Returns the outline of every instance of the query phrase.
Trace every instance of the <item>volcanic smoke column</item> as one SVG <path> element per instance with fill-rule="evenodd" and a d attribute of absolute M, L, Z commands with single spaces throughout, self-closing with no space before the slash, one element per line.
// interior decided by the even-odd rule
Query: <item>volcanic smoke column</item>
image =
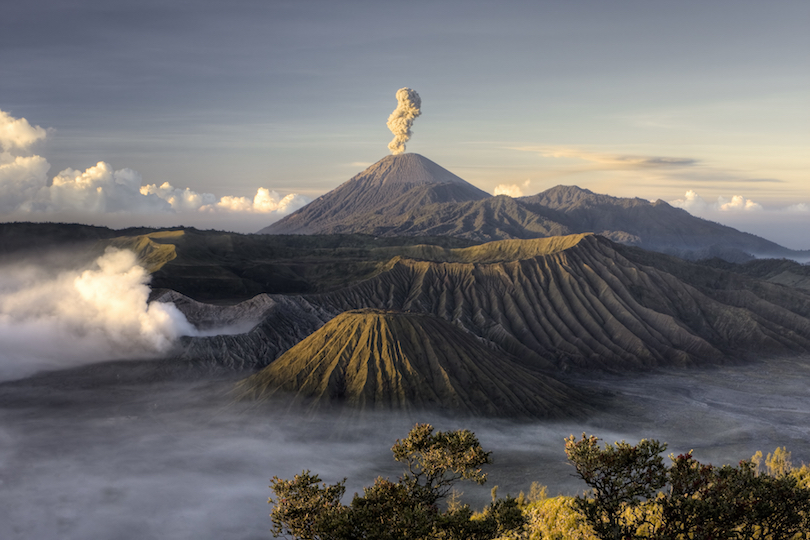
<path fill-rule="evenodd" d="M 396 96 L 398 103 L 398 107 L 390 114 L 387 125 L 394 135 L 394 138 L 388 145 L 389 150 L 395 155 L 403 153 L 405 149 L 406 142 L 410 139 L 411 133 L 411 127 L 415 118 L 421 114 L 421 99 L 415 91 L 406 87 L 397 91 Z"/>

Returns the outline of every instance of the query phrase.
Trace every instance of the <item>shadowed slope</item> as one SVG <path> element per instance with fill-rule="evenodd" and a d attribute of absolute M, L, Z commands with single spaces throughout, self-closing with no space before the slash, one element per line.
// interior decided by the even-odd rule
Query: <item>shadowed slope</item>
<path fill-rule="evenodd" d="M 564 250 L 515 261 L 490 263 L 438 263 L 405 259 L 392 260 L 389 270 L 367 281 L 322 297 L 318 303 L 339 310 L 370 306 L 433 313 L 495 343 L 521 359 L 530 359 L 541 367 L 550 358 L 559 368 L 573 365 L 622 369 L 646 366 L 698 363 L 756 351 L 782 352 L 810 350 L 810 296 L 732 274 L 714 272 L 674 258 L 642 251 L 617 251 L 618 246 L 599 236 L 585 235 Z"/>
<path fill-rule="evenodd" d="M 661 200 L 653 202 L 638 198 L 620 198 L 597 194 L 575 186 L 557 186 L 532 196 L 513 198 L 505 196 L 493 197 L 418 154 L 402 154 L 395 156 L 388 156 L 333 190 L 292 214 L 258 232 L 265 234 L 336 234 L 359 233 L 380 236 L 453 236 L 478 241 L 537 238 L 589 232 L 602 235 L 614 241 L 692 259 L 719 257 L 734 262 L 743 262 L 754 257 L 809 257 L 808 252 L 795 251 L 751 234 L 696 217 Z"/>
<path fill-rule="evenodd" d="M 574 186 L 557 186 L 533 196 L 523 197 L 517 200 L 530 210 L 539 212 L 551 210 L 558 213 L 560 222 L 566 225 L 574 232 L 593 232 L 607 236 L 616 241 L 637 245 L 646 249 L 681 255 L 696 252 L 702 256 L 719 255 L 731 256 L 733 251 L 761 256 L 790 256 L 799 253 L 749 233 L 693 216 L 683 209 L 673 207 L 662 200 L 652 202 L 638 198 L 620 198 L 599 194 Z"/>
<path fill-rule="evenodd" d="M 275 312 L 245 336 L 218 336 L 216 344 L 195 339 L 193 356 L 212 359 L 228 356 L 233 351 L 257 351 L 244 365 L 264 366 L 285 349 L 273 344 L 290 336 L 280 334 L 278 328 L 291 328 L 299 336 L 308 334 L 339 313 L 360 308 L 371 308 L 430 313 L 452 323 L 508 352 L 526 367 L 556 371 L 583 367 L 619 370 L 715 362 L 766 352 L 773 354 L 810 352 L 810 297 L 808 293 L 693 264 L 672 257 L 618 245 L 596 235 L 577 235 L 563 238 L 520 241 L 505 241 L 457 250 L 445 250 L 428 246 L 413 247 L 412 258 L 396 257 L 375 277 L 330 293 L 284 298 L 287 308 Z"/>
<path fill-rule="evenodd" d="M 444 320 L 429 315 L 373 310 L 359 310 L 342 313 L 285 353 L 268 367 L 240 383 L 238 391 L 242 398 L 269 398 L 278 392 L 295 393 L 295 401 L 308 403 L 313 408 L 342 402 L 358 409 L 389 409 L 404 410 L 423 409 L 446 410 L 477 415 L 547 417 L 570 416 L 582 399 L 564 385 L 548 377 L 522 368 L 505 355 L 486 348 L 477 339 Z"/>

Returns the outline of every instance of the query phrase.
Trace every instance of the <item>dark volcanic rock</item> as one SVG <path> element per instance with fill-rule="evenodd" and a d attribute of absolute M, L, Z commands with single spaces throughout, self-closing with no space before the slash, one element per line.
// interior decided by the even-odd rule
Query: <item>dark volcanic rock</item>
<path fill-rule="evenodd" d="M 317 233 L 330 234 L 348 232 L 369 232 L 371 228 L 392 226 L 392 219 L 406 214 L 413 209 L 435 204 L 462 202 L 487 198 L 491 196 L 419 154 L 400 154 L 387 156 L 340 186 L 294 213 L 260 231 L 265 234 L 306 234 Z"/>
<path fill-rule="evenodd" d="M 492 197 L 417 153 L 387 157 L 315 201 L 261 231 L 266 234 L 311 234 L 360 233 L 381 236 L 410 236 L 447 235 L 481 241 L 536 238 L 590 232 L 604 236 L 614 241 L 674 255 L 691 260 L 718 257 L 734 262 L 742 262 L 757 257 L 793 257 L 810 258 L 810 253 L 791 250 L 757 236 L 693 216 L 660 200 L 653 202 L 637 198 L 620 198 L 597 194 L 574 186 L 557 186 L 535 195 L 514 199 L 504 196 Z"/>
<path fill-rule="evenodd" d="M 501 241 L 457 250 L 416 246 L 393 258 L 379 275 L 336 291 L 317 295 L 272 297 L 279 304 L 256 328 L 242 336 L 221 336 L 191 341 L 186 356 L 216 363 L 221 357 L 243 366 L 264 366 L 339 312 L 365 308 L 429 313 L 450 322 L 507 353 L 528 368 L 552 371 L 591 368 L 620 370 L 726 361 L 764 352 L 771 354 L 806 353 L 810 348 L 810 294 L 725 271 L 699 266 L 673 257 L 621 246 L 593 234 L 543 239 Z"/>

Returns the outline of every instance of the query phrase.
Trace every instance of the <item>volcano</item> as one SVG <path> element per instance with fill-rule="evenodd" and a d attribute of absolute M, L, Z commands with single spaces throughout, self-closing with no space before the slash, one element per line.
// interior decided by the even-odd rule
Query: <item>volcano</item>
<path fill-rule="evenodd" d="M 490 195 L 421 155 L 411 153 L 387 156 L 353 178 L 294 213 L 259 231 L 263 234 L 363 234 L 388 237 L 399 236 L 450 236 L 480 242 L 514 239 L 529 239 L 592 232 L 618 242 L 693 260 L 717 257 L 732 262 L 744 262 L 759 257 L 808 259 L 810 252 L 792 250 L 751 234 L 696 217 L 661 200 L 653 202 L 638 198 L 621 198 L 602 195 L 574 186 L 555 186 L 535 195 L 517 198 Z"/>
<path fill-rule="evenodd" d="M 514 361 L 508 353 L 485 346 L 482 341 L 451 323 L 433 315 L 370 309 L 343 312 L 285 353 L 263 370 L 241 382 L 238 391 L 242 398 L 267 399 L 277 394 L 293 396 L 292 402 L 301 402 L 313 408 L 344 404 L 358 410 L 442 410 L 465 414 L 493 416 L 518 416 L 540 418 L 571 416 L 572 411 L 582 411 L 582 398 L 566 385 L 542 373 L 524 368 Z"/>
<path fill-rule="evenodd" d="M 392 227 L 402 215 L 407 215 L 416 209 L 430 205 L 483 200 L 491 196 L 432 161 L 418 154 L 406 153 L 385 157 L 351 179 L 297 211 L 261 230 L 259 234 L 326 234 L 368 232 L 369 228 L 384 229 Z"/>

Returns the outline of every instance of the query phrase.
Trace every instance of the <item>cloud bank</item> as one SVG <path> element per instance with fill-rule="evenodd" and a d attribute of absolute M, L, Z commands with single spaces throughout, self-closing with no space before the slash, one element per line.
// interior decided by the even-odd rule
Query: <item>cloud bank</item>
<path fill-rule="evenodd" d="M 173 187 L 169 182 L 158 184 L 144 184 L 141 174 L 129 168 L 117 170 L 103 160 L 83 171 L 67 168 L 48 180 L 49 164 L 46 159 L 33 153 L 32 146 L 47 137 L 48 131 L 38 126 L 33 126 L 24 118 L 17 119 L 0 109 L 0 219 L 47 219 L 51 216 L 69 215 L 75 219 L 94 221 L 98 216 L 115 215 L 162 216 L 171 215 L 198 221 L 213 215 L 262 215 L 264 226 L 305 205 L 310 200 L 295 193 L 284 196 L 267 188 L 260 187 L 253 198 L 234 196 L 217 197 L 209 193 L 198 193 L 188 188 Z"/>
<path fill-rule="evenodd" d="M 24 376 L 44 368 L 58 368 L 110 359 L 153 357 L 168 352 L 178 337 L 185 335 L 197 335 L 197 330 L 173 304 L 148 301 L 150 290 L 148 284 L 149 276 L 131 251 L 110 248 L 88 267 L 54 272 L 47 265 L 7 264 L 0 268 L 0 341 L 3 345 L 0 355 L 0 379 Z"/>
<path fill-rule="evenodd" d="M 685 209 L 692 214 L 703 217 L 711 214 L 715 212 L 756 212 L 763 211 L 763 206 L 741 195 L 733 195 L 730 200 L 720 195 L 715 202 L 709 203 L 693 190 L 688 190 L 683 199 L 678 199 L 668 202 L 672 206 Z M 798 207 L 807 205 L 794 205 Z"/>
<path fill-rule="evenodd" d="M 760 236 L 789 248 L 800 250 L 810 250 L 810 240 L 806 233 L 810 224 L 810 205 L 801 202 L 784 207 L 766 206 L 742 195 L 734 195 L 729 198 L 720 195 L 716 200 L 706 200 L 694 190 L 688 190 L 682 198 L 667 202 L 672 206 L 681 208 L 698 217 L 714 221 Z"/>

